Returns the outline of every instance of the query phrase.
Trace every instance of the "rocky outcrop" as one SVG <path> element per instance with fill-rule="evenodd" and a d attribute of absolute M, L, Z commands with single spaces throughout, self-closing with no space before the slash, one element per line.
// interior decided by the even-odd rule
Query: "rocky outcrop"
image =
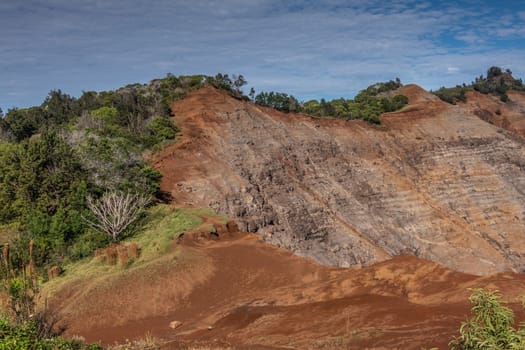
<path fill-rule="evenodd" d="M 379 127 L 356 121 L 311 118 L 306 116 L 281 113 L 237 100 L 211 88 L 201 89 L 173 106 L 177 124 L 182 128 L 181 141 L 158 156 L 155 163 L 164 176 L 161 188 L 171 193 L 177 204 L 207 206 L 236 219 L 240 229 L 260 234 L 265 240 L 326 264 L 345 266 L 370 263 L 403 253 L 407 253 L 436 261 L 461 271 L 482 274 L 508 269 L 525 271 L 525 171 L 525 151 L 523 139 L 481 119 L 465 106 L 448 105 L 415 86 L 406 86 L 403 91 L 412 102 L 403 111 L 383 116 L 383 125 Z"/>

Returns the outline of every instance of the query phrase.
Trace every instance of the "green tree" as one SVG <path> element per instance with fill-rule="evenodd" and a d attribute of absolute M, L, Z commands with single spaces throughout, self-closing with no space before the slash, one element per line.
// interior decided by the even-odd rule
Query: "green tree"
<path fill-rule="evenodd" d="M 97 132 L 103 135 L 110 135 L 114 136 L 122 134 L 122 127 L 124 126 L 125 122 L 121 119 L 119 111 L 113 107 L 103 106 L 90 112 L 92 118 L 96 127 Z"/>
<path fill-rule="evenodd" d="M 94 91 L 83 91 L 82 95 L 81 96 L 78 100 L 78 107 L 81 112 L 83 111 L 87 111 L 97 109 L 103 106 L 102 100 L 99 93 L 98 93 Z"/>
<path fill-rule="evenodd" d="M 299 108 L 299 103 L 294 96 L 279 92 L 272 92 L 262 92 L 255 96 L 254 102 L 259 105 L 276 109 L 285 112 L 296 112 Z"/>
<path fill-rule="evenodd" d="M 175 139 L 175 135 L 178 130 L 178 128 L 174 125 L 172 121 L 167 118 L 163 117 L 156 117 L 148 122 L 147 127 L 154 139 L 154 143 L 159 143 L 165 140 Z"/>
<path fill-rule="evenodd" d="M 234 74 L 233 78 L 234 77 L 233 85 L 234 89 L 238 92 L 240 92 L 241 88 L 247 84 L 247 82 L 244 77 L 243 75 L 235 76 Z"/>
<path fill-rule="evenodd" d="M 233 87 L 233 82 L 230 78 L 228 74 L 226 74 L 218 73 L 215 77 L 211 78 L 208 79 L 209 83 L 217 88 L 231 92 Z"/>
<path fill-rule="evenodd" d="M 61 206 L 65 210 L 72 205 L 75 194 L 81 183 L 85 182 L 86 176 L 74 151 L 61 137 L 54 133 L 44 133 L 39 138 L 32 140 L 26 140 L 19 144 L 0 144 L 0 199 L 0 224 L 16 220 L 24 221 L 35 233 L 44 234 L 49 231 L 49 220 Z"/>
<path fill-rule="evenodd" d="M 487 72 L 487 78 L 488 80 L 492 80 L 494 78 L 502 75 L 503 73 L 501 68 L 496 66 L 493 66 L 489 68 Z"/>
<path fill-rule="evenodd" d="M 98 120 L 108 124 L 114 124 L 118 125 L 121 121 L 119 117 L 119 112 L 116 108 L 104 106 L 99 108 L 92 111 L 91 112 L 92 116 Z"/>
<path fill-rule="evenodd" d="M 44 125 L 47 129 L 51 129 L 58 125 L 61 125 L 67 122 L 79 114 L 78 105 L 76 99 L 64 93 L 60 90 L 52 90 L 48 95 L 41 106 L 44 112 L 45 121 Z"/>
<path fill-rule="evenodd" d="M 44 122 L 43 121 L 43 111 L 41 107 L 33 107 L 29 108 L 21 109 L 14 108 L 8 110 L 4 120 L 4 130 L 9 131 L 14 137 L 16 141 L 21 141 L 32 136 L 39 131 Z"/>

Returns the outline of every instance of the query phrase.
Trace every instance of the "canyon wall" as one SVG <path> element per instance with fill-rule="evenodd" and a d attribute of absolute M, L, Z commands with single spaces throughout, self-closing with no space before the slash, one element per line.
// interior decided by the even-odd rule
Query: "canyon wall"
<path fill-rule="evenodd" d="M 212 88 L 204 88 L 173 104 L 175 123 L 183 130 L 179 141 L 156 156 L 155 165 L 164 175 L 161 186 L 178 205 L 209 207 L 235 219 L 243 230 L 257 233 L 265 240 L 322 263 L 341 266 L 370 264 L 405 252 L 435 261 L 457 270 L 477 274 L 485 274 L 504 270 L 525 271 L 525 149 L 521 129 L 483 120 L 475 110 L 486 109 L 494 116 L 499 105 L 487 103 L 481 109 L 472 103 L 455 106 L 446 104 L 417 86 L 407 85 L 399 91 L 409 97 L 410 104 L 401 111 L 384 115 L 382 125 L 374 126 L 361 121 L 321 118 L 282 113 L 239 100 Z M 513 100 L 511 121 L 520 126 L 525 117 L 518 112 L 525 107 L 523 95 L 517 95 Z M 481 100 L 490 96 L 476 96 Z"/>

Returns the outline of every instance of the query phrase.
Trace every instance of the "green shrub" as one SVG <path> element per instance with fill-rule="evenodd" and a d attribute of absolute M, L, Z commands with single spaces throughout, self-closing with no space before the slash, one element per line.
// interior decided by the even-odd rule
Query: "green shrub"
<path fill-rule="evenodd" d="M 377 124 L 381 124 L 380 115 L 384 113 L 397 111 L 408 104 L 408 97 L 399 94 L 392 96 L 390 92 L 402 86 L 401 82 L 397 79 L 381 83 L 377 83 L 359 92 L 354 99 L 339 98 L 328 101 L 323 98 L 319 101 L 315 100 L 310 100 L 306 102 L 300 103 L 292 96 L 284 93 L 274 92 L 262 92 L 255 97 L 255 103 L 261 105 L 277 109 L 286 112 L 300 112 L 319 117 L 330 117 L 350 119 L 361 119 L 371 123 Z"/>
<path fill-rule="evenodd" d="M 4 317 L 0 319 L 0 350 L 102 350 L 103 348 L 97 344 L 87 344 L 79 340 L 69 340 L 54 336 L 48 337 L 40 337 L 38 333 L 38 325 L 36 321 L 29 321 L 19 324 L 14 324 Z"/>
<path fill-rule="evenodd" d="M 437 96 L 442 100 L 446 102 L 451 104 L 455 104 L 460 101 L 462 102 L 466 102 L 466 97 L 465 92 L 472 89 L 467 87 L 457 85 L 459 86 L 451 88 L 447 88 L 443 87 L 433 93 Z"/>
<path fill-rule="evenodd" d="M 119 117 L 119 112 L 116 108 L 104 106 L 92 111 L 91 113 L 93 117 L 95 119 L 104 123 L 111 124 L 120 124 L 121 121 Z"/>
<path fill-rule="evenodd" d="M 110 240 L 106 234 L 93 230 L 88 230 L 77 238 L 67 249 L 67 255 L 72 261 L 79 260 L 92 255 L 97 248 L 101 248 L 107 246 Z"/>
<path fill-rule="evenodd" d="M 27 252 L 29 262 L 20 261 L 20 251 L 11 250 L 9 245 L 5 245 L 1 252 L 2 270 L 4 266 L 10 272 L 2 271 L 1 279 L 0 287 L 8 298 L 9 303 L 0 316 L 0 350 L 38 350 L 67 350 L 102 349 L 99 345 L 95 344 L 88 345 L 78 340 L 66 340 L 58 337 L 60 330 L 55 329 L 57 320 L 49 310 L 39 311 L 36 306 L 40 293 L 33 257 L 34 249 L 32 241 Z"/>
<path fill-rule="evenodd" d="M 153 138 L 153 144 L 156 144 L 166 140 L 174 139 L 176 134 L 179 130 L 173 123 L 170 119 L 163 117 L 155 117 L 148 123 L 147 127 L 151 134 Z"/>
<path fill-rule="evenodd" d="M 460 328 L 460 336 L 451 341 L 449 345 L 452 350 L 496 349 L 500 350 L 513 349 L 525 349 L 525 330 L 522 328 L 515 329 L 513 326 L 514 322 L 514 316 L 512 310 L 506 306 L 501 300 L 501 294 L 497 291 L 489 291 L 481 289 L 473 289 L 474 292 L 469 299 L 474 305 L 471 310 L 473 315 L 469 321 L 463 322 Z"/>

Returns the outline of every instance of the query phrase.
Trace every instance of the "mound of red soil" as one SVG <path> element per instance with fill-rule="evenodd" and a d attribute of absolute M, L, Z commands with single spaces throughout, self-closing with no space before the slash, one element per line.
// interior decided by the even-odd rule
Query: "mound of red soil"
<path fill-rule="evenodd" d="M 478 277 L 453 271 L 432 262 L 405 255 L 369 267 L 344 269 L 320 266 L 309 260 L 293 255 L 289 252 L 263 243 L 254 235 L 239 236 L 235 238 L 204 240 L 177 248 L 181 256 L 192 256 L 193 264 L 173 265 L 163 274 L 153 270 L 159 280 L 141 287 L 130 279 L 123 278 L 113 283 L 111 293 L 119 295 L 127 292 L 133 298 L 126 298 L 126 305 L 115 305 L 107 291 L 95 290 L 84 298 L 62 298 L 62 303 L 72 303 L 77 308 L 88 306 L 105 312 L 96 319 L 96 324 L 86 328 L 85 319 L 96 316 L 86 314 L 83 319 L 70 321 L 69 334 L 80 334 L 90 341 L 101 340 L 105 343 L 143 337 L 147 333 L 171 342 L 165 348 L 183 348 L 196 342 L 207 344 L 227 344 L 240 348 L 275 348 L 302 349 L 313 348 L 346 349 L 350 348 L 417 349 L 435 346 L 445 347 L 469 312 L 468 296 L 470 287 L 488 287 L 501 290 L 509 300 L 516 302 L 516 296 L 525 290 L 525 276 L 508 273 L 485 277 Z M 149 316 L 134 321 L 122 319 L 122 307 L 139 312 L 148 308 L 154 300 L 158 310 L 150 309 Z M 171 330 L 169 323 L 175 320 L 182 322 L 182 326 Z M 195 277 L 193 281 L 187 278 L 188 268 Z M 201 276 L 198 271 L 212 271 Z"/>
<path fill-rule="evenodd" d="M 512 91 L 508 91 L 509 101 L 503 103 L 497 95 L 487 95 L 474 91 L 466 93 L 467 101 L 460 105 L 483 120 L 499 127 L 503 128 L 520 137 L 525 137 L 525 94 L 520 92 Z"/>

